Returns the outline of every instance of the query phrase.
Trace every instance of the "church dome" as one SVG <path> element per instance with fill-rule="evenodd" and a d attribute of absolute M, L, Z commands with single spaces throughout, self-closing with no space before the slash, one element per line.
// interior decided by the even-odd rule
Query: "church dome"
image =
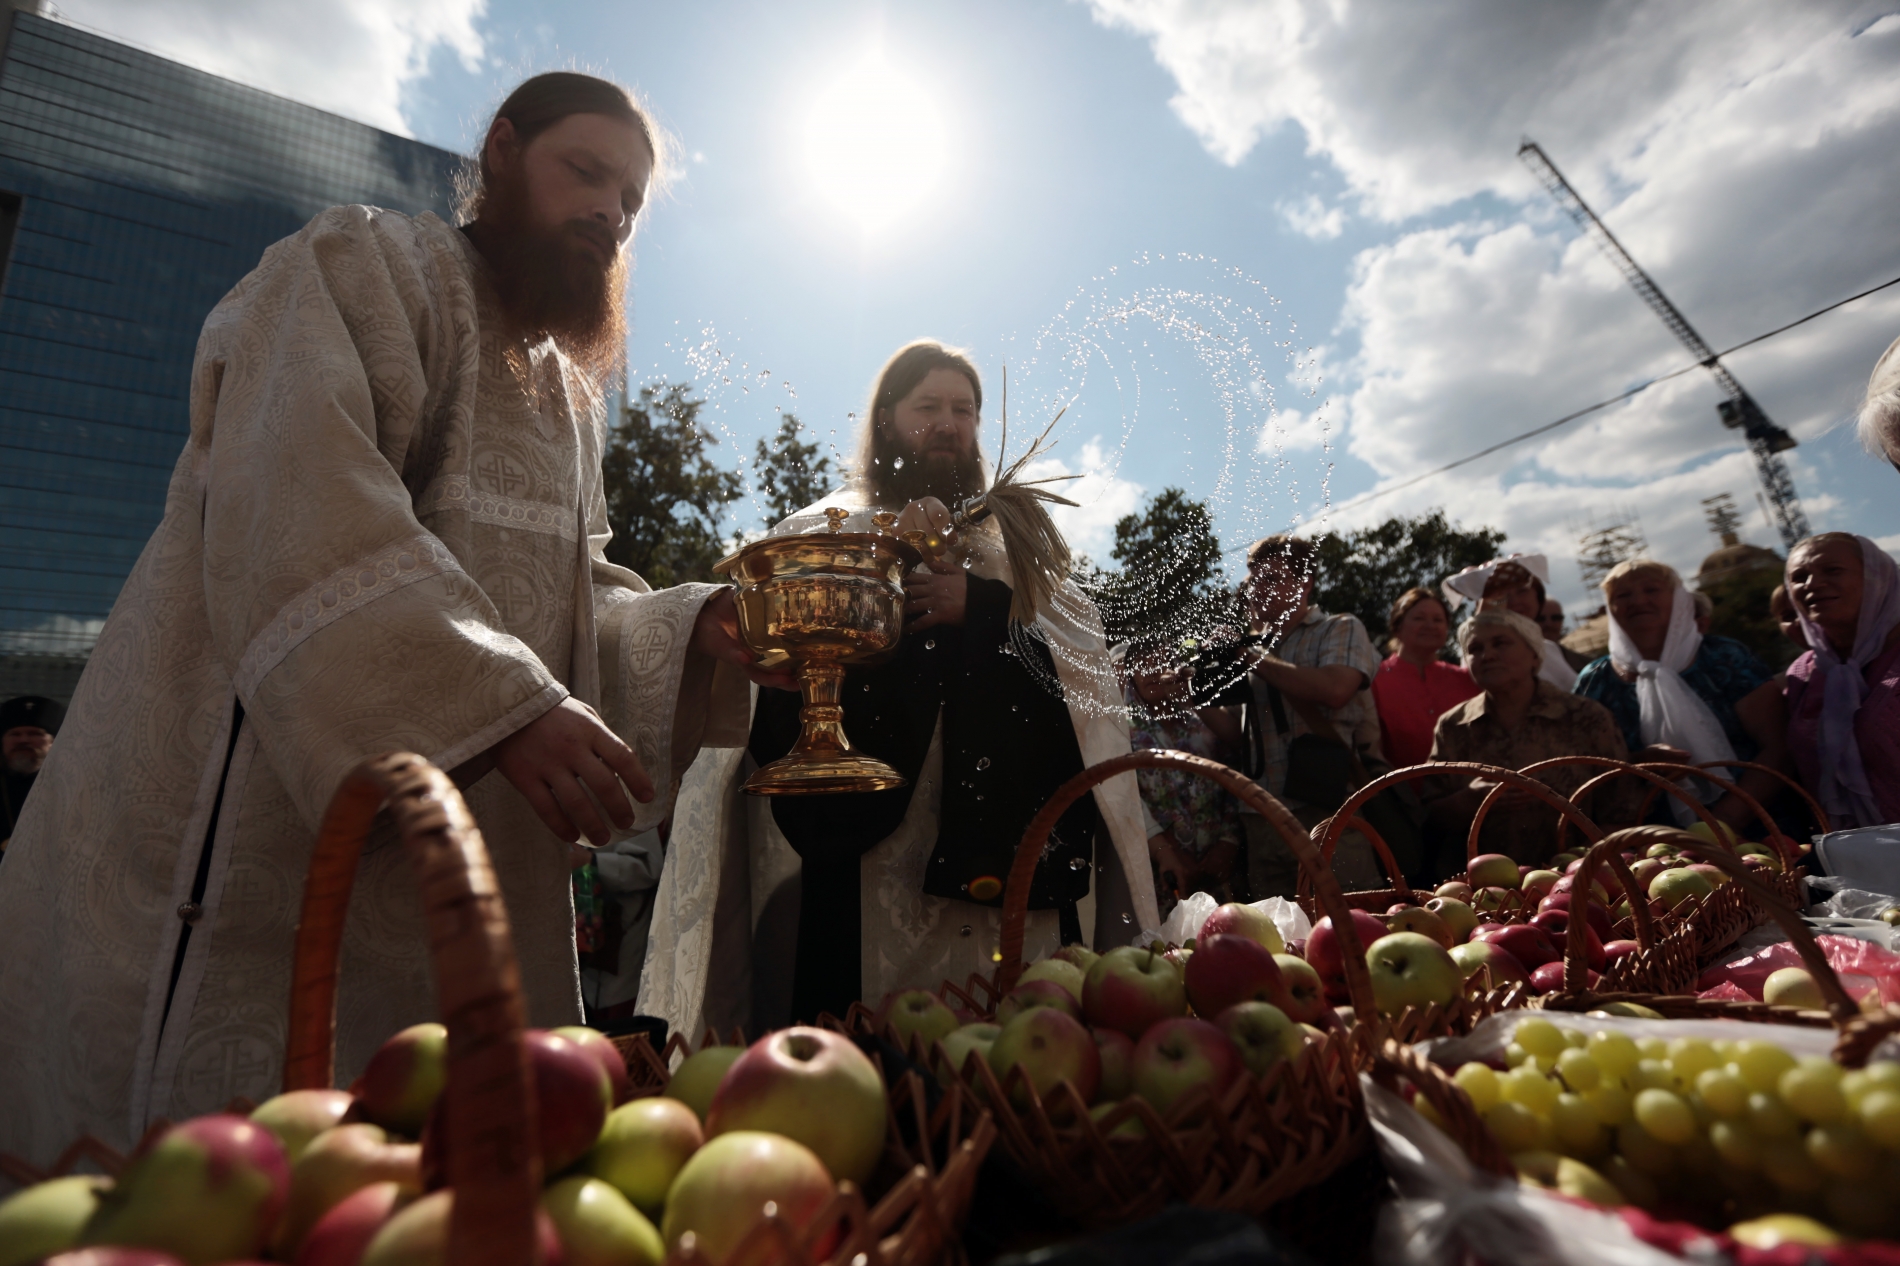
<path fill-rule="evenodd" d="M 1713 584 L 1719 584 L 1755 571 L 1771 571 L 1779 573 L 1783 570 L 1783 559 L 1772 550 L 1763 547 L 1737 542 L 1726 543 L 1704 559 L 1696 575 L 1696 588 L 1706 590 Z"/>

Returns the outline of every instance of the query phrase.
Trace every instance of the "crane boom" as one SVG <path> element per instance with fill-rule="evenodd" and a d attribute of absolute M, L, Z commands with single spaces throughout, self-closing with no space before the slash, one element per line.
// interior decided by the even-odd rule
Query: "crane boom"
<path fill-rule="evenodd" d="M 1782 453 L 1797 443 L 1787 431 L 1774 424 L 1655 281 L 1638 265 L 1537 144 L 1526 139 L 1517 155 L 1613 264 L 1636 293 L 1713 376 L 1726 397 L 1717 407 L 1723 424 L 1743 431 L 1784 545 L 1790 548 L 1811 531 Z"/>

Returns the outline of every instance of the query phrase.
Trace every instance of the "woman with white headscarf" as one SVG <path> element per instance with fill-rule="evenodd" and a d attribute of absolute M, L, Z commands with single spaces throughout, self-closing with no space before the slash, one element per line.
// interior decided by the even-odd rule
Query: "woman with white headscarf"
<path fill-rule="evenodd" d="M 1810 650 L 1791 664 L 1786 675 L 1789 743 L 1803 780 L 1839 828 L 1900 822 L 1900 567 L 1869 538 L 1842 533 L 1826 533 L 1805 539 L 1792 550 L 1786 567 L 1787 591 L 1798 612 Z"/>
<path fill-rule="evenodd" d="M 1635 559 L 1619 564 L 1601 582 L 1609 614 L 1609 654 L 1583 669 L 1576 692 L 1603 704 L 1617 721 L 1637 759 L 1685 761 L 1692 764 L 1731 760 L 1753 761 L 1776 768 L 1786 768 L 1786 711 L 1770 669 L 1743 642 L 1698 632 L 1695 600 L 1673 568 L 1652 559 Z M 1740 829 L 1749 825 L 1752 813 L 1739 798 L 1704 782 L 1697 785 L 1715 817 Z M 1744 769 L 1735 781 L 1764 805 L 1780 792 L 1781 783 L 1770 775 Z M 1688 807 L 1676 804 L 1676 817 L 1683 819 Z"/>
<path fill-rule="evenodd" d="M 1536 623 L 1543 616 L 1550 577 L 1547 560 L 1543 554 L 1514 554 L 1478 566 L 1468 567 L 1441 582 L 1450 610 L 1455 612 L 1468 598 L 1477 609 L 1500 605 Z M 1561 691 L 1571 692 L 1575 689 L 1578 670 L 1572 666 L 1558 641 L 1545 640 L 1540 659 L 1539 676 Z"/>

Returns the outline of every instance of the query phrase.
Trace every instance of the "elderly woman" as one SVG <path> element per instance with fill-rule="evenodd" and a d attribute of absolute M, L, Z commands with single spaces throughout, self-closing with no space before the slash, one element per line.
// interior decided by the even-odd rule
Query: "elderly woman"
<path fill-rule="evenodd" d="M 1699 632 L 1696 602 L 1673 568 L 1654 560 L 1636 559 L 1619 564 L 1601 582 L 1609 613 L 1610 653 L 1587 667 L 1578 680 L 1577 693 L 1604 705 L 1616 720 L 1626 743 L 1640 758 L 1684 760 L 1696 764 L 1733 759 L 1753 761 L 1779 768 L 1786 765 L 1786 712 L 1770 668 L 1741 641 Z M 1717 794 L 1711 784 L 1698 784 L 1711 799 L 1710 810 L 1719 819 L 1740 828 L 1749 824 L 1752 814 L 1734 794 Z M 1738 785 L 1763 804 L 1779 794 L 1782 784 L 1769 774 L 1742 770 Z"/>
<path fill-rule="evenodd" d="M 1547 602 L 1548 566 L 1545 556 L 1515 554 L 1466 569 L 1444 580 L 1440 587 L 1455 611 L 1467 598 L 1479 607 L 1500 605 L 1537 623 Z M 1560 690 L 1573 691 L 1579 670 L 1569 660 L 1563 647 L 1555 640 L 1545 640 L 1540 675 Z"/>
<path fill-rule="evenodd" d="M 1580 755 L 1625 759 L 1628 750 L 1613 718 L 1599 703 L 1560 690 L 1538 674 L 1544 660 L 1544 639 L 1535 622 L 1507 609 L 1482 610 L 1461 627 L 1458 638 L 1473 680 L 1483 693 L 1448 711 L 1437 721 L 1431 757 L 1435 761 L 1474 761 L 1515 769 L 1556 757 Z M 1523 864 L 1543 864 L 1555 851 L 1556 811 L 1527 793 L 1515 790 L 1507 792 L 1487 817 L 1480 840 L 1484 851 L 1505 853 Z M 1493 784 L 1481 778 L 1456 785 L 1427 806 L 1431 822 L 1442 830 L 1466 831 L 1481 800 Z M 1635 806 L 1630 780 L 1621 779 L 1595 791 L 1583 810 L 1604 828 L 1625 824 Z M 1537 778 L 1566 797 L 1602 770 L 1578 764 L 1540 772 Z"/>
<path fill-rule="evenodd" d="M 1826 533 L 1805 539 L 1792 550 L 1786 566 L 1786 583 L 1810 649 L 1787 669 L 1788 741 L 1801 777 L 1839 828 L 1900 822 L 1900 567 L 1869 538 L 1842 533 Z"/>
<path fill-rule="evenodd" d="M 1450 617 L 1444 602 L 1429 589 L 1412 588 L 1395 601 L 1389 616 L 1392 654 L 1382 662 L 1370 686 L 1381 725 L 1383 753 L 1396 768 L 1422 764 L 1429 758 L 1436 721 L 1444 712 L 1480 692 L 1465 669 L 1438 658 L 1450 637 Z"/>

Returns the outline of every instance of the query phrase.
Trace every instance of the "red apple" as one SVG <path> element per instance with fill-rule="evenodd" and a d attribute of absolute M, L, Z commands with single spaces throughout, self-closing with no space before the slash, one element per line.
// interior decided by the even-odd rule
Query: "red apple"
<path fill-rule="evenodd" d="M 626 1102 L 632 1092 L 631 1079 L 624 1058 L 612 1040 L 597 1030 L 584 1026 L 564 1026 L 551 1031 L 556 1035 L 572 1041 L 599 1063 L 608 1077 L 614 1106 Z"/>
<path fill-rule="evenodd" d="M 1217 1099 L 1245 1067 L 1240 1051 L 1231 1039 L 1210 1021 L 1181 1017 L 1158 1022 L 1137 1042 L 1133 1066 L 1134 1090 L 1164 1116 L 1196 1087 L 1207 1087 Z"/>
<path fill-rule="evenodd" d="M 1473 938 L 1496 944 L 1508 951 L 1529 971 L 1560 957 L 1560 953 L 1543 929 L 1527 924 L 1505 926 L 1490 932 L 1480 933 Z"/>
<path fill-rule="evenodd" d="M 259 1256 L 286 1201 L 290 1174 L 282 1144 L 270 1130 L 241 1116 L 220 1114 L 194 1118 L 166 1130 L 149 1148 L 137 1154 L 111 1191 L 104 1194 L 84 1238 L 88 1244 L 151 1248 L 173 1253 L 193 1263 L 221 1262 Z"/>
<path fill-rule="evenodd" d="M 1442 1005 L 1451 1001 L 1462 990 L 1463 974 L 1446 949 L 1431 938 L 1413 932 L 1395 932 L 1381 939 L 1367 950 L 1366 963 L 1372 982 L 1375 1005 L 1382 1014 L 1393 1015 L 1410 1006 Z"/>
<path fill-rule="evenodd" d="M 1181 973 L 1158 952 L 1133 946 L 1122 946 L 1102 955 L 1091 967 L 1084 981 L 1083 1012 L 1090 1025 L 1117 1029 L 1136 1041 L 1156 1021 L 1182 1015 L 1188 1006 Z"/>
<path fill-rule="evenodd" d="M 1116 1101 L 1128 1096 L 1132 1090 L 1132 1064 L 1134 1042 L 1118 1030 L 1097 1028 L 1090 1031 L 1097 1048 L 1101 1070 L 1095 1100 L 1103 1102 Z"/>
<path fill-rule="evenodd" d="M 783 1135 L 809 1148 L 837 1180 L 865 1184 L 883 1152 L 888 1111 L 885 1088 L 877 1068 L 850 1039 L 826 1029 L 801 1026 L 773 1032 L 753 1044 L 731 1067 L 716 1092 L 705 1121 L 708 1140 L 733 1131 L 767 1131 Z"/>
<path fill-rule="evenodd" d="M 1623 958 L 1639 952 L 1641 948 L 1640 943 L 1631 939 L 1615 939 L 1603 944 L 1606 965 L 1613 965 Z"/>
<path fill-rule="evenodd" d="M 1339 937 L 1330 917 L 1319 920 L 1308 939 L 1305 957 L 1320 977 L 1329 1002 L 1344 1003 L 1348 997 L 1345 982 L 1343 953 Z M 1389 933 L 1385 925 L 1372 915 L 1355 909 L 1351 913 L 1354 931 L 1357 935 L 1361 954 L 1372 944 Z"/>
<path fill-rule="evenodd" d="M 320 1218 L 302 1239 L 302 1244 L 294 1260 L 297 1266 L 356 1266 L 380 1229 L 414 1193 L 396 1182 L 380 1182 L 361 1188 L 339 1202 Z"/>
<path fill-rule="evenodd" d="M 686 1104 L 665 1096 L 633 1100 L 610 1113 L 599 1139 L 585 1161 L 585 1171 L 610 1183 L 648 1217 L 658 1217 L 663 1209 L 665 1194 L 685 1162 L 703 1144 L 704 1136 L 700 1120 Z"/>
<path fill-rule="evenodd" d="M 661 1238 L 669 1253 L 679 1251 L 683 1235 L 693 1235 L 693 1247 L 706 1261 L 723 1266 L 768 1266 L 782 1259 L 776 1241 L 767 1237 L 742 1256 L 736 1251 L 770 1202 L 795 1235 L 808 1228 L 837 1192 L 832 1177 L 812 1150 L 782 1135 L 744 1129 L 713 1138 L 688 1161 L 668 1194 Z M 810 1260 L 826 1260 L 835 1241 L 835 1232 L 813 1249 Z"/>
<path fill-rule="evenodd" d="M 1561 990 L 1563 983 L 1563 963 L 1559 961 L 1545 964 L 1533 970 L 1530 977 L 1530 984 L 1533 990 L 1541 994 Z M 1595 971 L 1586 971 L 1587 988 L 1594 989 L 1600 980 L 1599 973 Z"/>
<path fill-rule="evenodd" d="M 1511 982 L 1528 980 L 1528 972 L 1508 951 L 1492 943 L 1474 940 L 1454 947 L 1449 953 L 1465 978 L 1470 979 L 1481 968 L 1489 968 L 1489 987 L 1496 988 Z"/>
<path fill-rule="evenodd" d="M 570 1167 L 592 1148 L 613 1105 L 611 1083 L 598 1061 L 578 1044 L 549 1032 L 530 1029 L 524 1037 L 535 1081 L 540 1148 L 545 1176 L 551 1178 Z"/>
<path fill-rule="evenodd" d="M 1216 1026 L 1233 1041 L 1246 1068 L 1256 1076 L 1265 1076 L 1282 1061 L 1294 1058 L 1304 1049 L 1305 1031 L 1278 1007 L 1265 1002 L 1249 1001 L 1237 1004 L 1220 1013 L 1215 1020 Z"/>
<path fill-rule="evenodd" d="M 1204 922 L 1197 934 L 1196 945 L 1201 946 L 1212 936 L 1225 934 L 1240 935 L 1256 942 L 1274 954 L 1285 952 L 1285 944 L 1277 926 L 1269 915 L 1249 904 L 1230 902 L 1217 907 Z"/>
<path fill-rule="evenodd" d="M 1065 1101 L 1050 1101 L 1058 1082 L 1068 1080 L 1085 1105 L 1095 1098 L 1101 1081 L 1101 1057 L 1090 1031 L 1064 1012 L 1046 1007 L 1025 1011 L 1003 1026 L 989 1050 L 988 1058 L 993 1073 L 1019 1111 L 1030 1111 L 1030 1087 L 1049 1113 L 1059 1113 Z M 1010 1070 L 1021 1067 L 1023 1078 L 1011 1085 Z"/>
<path fill-rule="evenodd" d="M 1044 978 L 1019 984 L 1006 995 L 997 1006 L 996 1017 L 998 1023 L 1005 1025 L 1019 1013 L 1040 1007 L 1050 1007 L 1061 1011 L 1080 1022 L 1082 1008 L 1070 991 L 1054 980 Z"/>
<path fill-rule="evenodd" d="M 358 1110 L 363 1119 L 412 1138 L 418 1137 L 446 1081 L 446 1055 L 447 1027 L 433 1022 L 415 1025 L 398 1032 L 379 1047 L 351 1089 L 358 1102 Z"/>
<path fill-rule="evenodd" d="M 392 1143 L 383 1129 L 368 1122 L 338 1126 L 315 1138 L 292 1169 L 288 1199 L 272 1233 L 272 1253 L 281 1261 L 293 1260 L 306 1233 L 332 1208 L 356 1191 L 373 1184 L 396 1183 L 412 1195 L 421 1194 L 420 1146 L 408 1143 Z"/>
<path fill-rule="evenodd" d="M 330 1089 L 316 1089 L 283 1093 L 267 1100 L 249 1115 L 252 1121 L 271 1130 L 285 1148 L 287 1162 L 294 1165 L 310 1141 L 339 1122 L 354 1101 L 346 1091 Z"/>
<path fill-rule="evenodd" d="M 1543 911 L 1532 919 L 1531 924 L 1544 930 L 1561 954 L 1566 943 L 1570 912 L 1563 910 Z M 1586 965 L 1599 970 L 1604 966 L 1604 953 L 1602 941 L 1586 919 L 1585 929 Z"/>
<path fill-rule="evenodd" d="M 1275 955 L 1275 960 L 1281 971 L 1291 1005 L 1281 1009 L 1297 1023 L 1317 1024 L 1329 1009 L 1323 985 L 1318 974 L 1308 962 L 1290 954 Z"/>
<path fill-rule="evenodd" d="M 1518 863 L 1507 856 L 1496 854 L 1483 854 L 1471 859 L 1467 872 L 1469 881 L 1475 888 L 1496 887 L 1515 890 L 1520 886 L 1520 871 Z"/>
<path fill-rule="evenodd" d="M 1293 1005 L 1272 952 L 1254 939 L 1230 934 L 1219 934 L 1201 939 L 1184 975 L 1188 999 L 1198 1015 L 1210 1019 L 1238 1002 L 1249 1000 L 1270 1002 L 1284 1010 Z"/>

